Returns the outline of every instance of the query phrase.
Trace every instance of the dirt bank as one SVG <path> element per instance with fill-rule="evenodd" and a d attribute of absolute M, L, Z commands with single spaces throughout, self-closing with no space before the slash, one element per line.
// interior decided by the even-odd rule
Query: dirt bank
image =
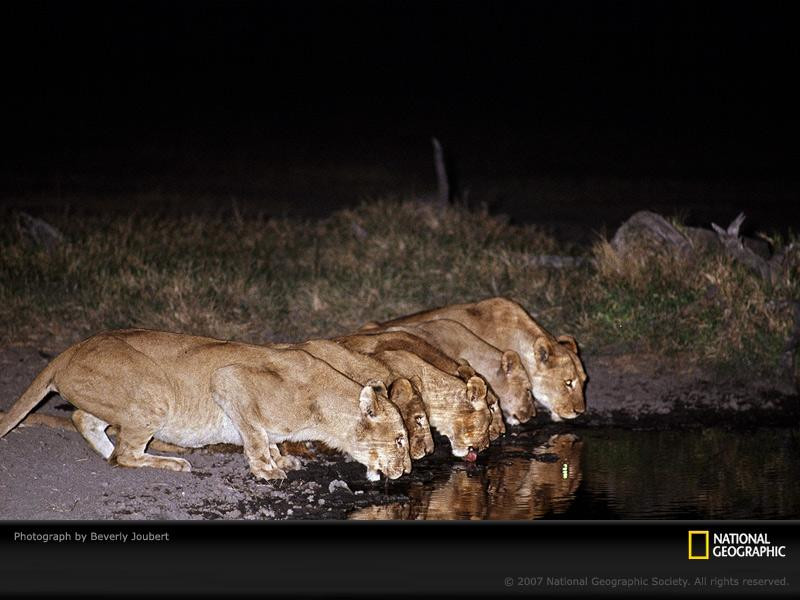
<path fill-rule="evenodd" d="M 190 474 L 148 469 L 112 468 L 74 432 L 37 427 L 18 427 L 0 441 L 0 519 L 341 519 L 357 508 L 403 501 L 409 482 L 427 482 L 452 461 L 446 441 L 437 437 L 437 453 L 415 464 L 413 473 L 395 482 L 367 482 L 364 467 L 341 456 L 326 454 L 304 460 L 304 468 L 290 473 L 285 481 L 274 483 L 259 482 L 251 475 L 242 453 L 197 451 L 185 455 L 194 468 Z M 585 361 L 590 380 L 587 390 L 587 413 L 574 422 L 554 424 L 543 413 L 524 427 L 511 428 L 501 443 L 524 447 L 541 445 L 551 433 L 614 425 L 638 428 L 668 428 L 726 424 L 732 426 L 797 424 L 800 411 L 798 397 L 777 391 L 771 382 L 727 380 L 652 357 L 628 356 L 586 356 Z M 29 345 L 0 348 L 0 410 L 7 410 L 52 355 Z M 55 394 L 37 409 L 46 414 L 68 416 L 71 407 Z M 535 459 L 552 462 L 556 458 L 541 452 Z M 479 459 L 476 469 L 493 455 L 491 451 Z"/>

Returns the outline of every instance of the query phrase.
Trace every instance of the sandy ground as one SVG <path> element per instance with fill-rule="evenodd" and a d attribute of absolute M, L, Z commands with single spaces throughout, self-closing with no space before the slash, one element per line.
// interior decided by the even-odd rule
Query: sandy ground
<path fill-rule="evenodd" d="M 18 427 L 0 441 L 0 520 L 205 519 L 341 519 L 356 508 L 402 501 L 409 481 L 428 481 L 435 466 L 458 459 L 450 457 L 448 443 L 437 436 L 437 453 L 415 464 L 413 473 L 395 482 L 367 482 L 364 467 L 339 455 L 327 453 L 304 459 L 304 468 L 294 471 L 283 482 L 260 482 L 251 475 L 242 453 L 197 451 L 184 455 L 194 467 L 191 473 L 111 467 L 75 432 L 39 427 Z M 773 382 L 730 381 L 644 356 L 585 356 L 584 360 L 590 379 L 587 389 L 587 413 L 575 421 L 554 425 L 543 412 L 523 427 L 510 428 L 504 443 L 531 443 L 551 432 L 612 425 L 636 428 L 674 428 L 725 424 L 732 426 L 797 424 L 800 410 L 797 396 L 777 391 Z M 17 346 L 0 349 L 0 410 L 7 410 L 50 359 L 50 355 L 30 346 Z M 71 406 L 54 394 L 36 410 L 42 413 L 68 416 Z"/>

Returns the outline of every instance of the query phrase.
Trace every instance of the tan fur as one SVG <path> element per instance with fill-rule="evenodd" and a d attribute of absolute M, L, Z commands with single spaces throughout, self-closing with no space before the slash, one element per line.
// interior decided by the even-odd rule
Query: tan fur
<path fill-rule="evenodd" d="M 158 452 L 166 452 L 182 454 L 193 452 L 210 453 L 241 453 L 243 448 L 239 445 L 225 443 L 208 445 L 201 448 L 189 448 L 152 439 L 146 448 Z M 80 433 L 72 420 L 63 416 L 35 413 L 30 413 L 16 427 L 20 428 L 35 427 L 44 427 L 76 433 Z M 321 442 L 282 442 L 277 445 L 283 455 L 289 454 L 313 458 L 320 454 L 335 454 L 336 452 L 326 448 Z M 105 431 L 109 438 L 115 438 L 119 432 L 119 427 L 110 425 Z M 7 414 L 0 410 L 0 420 Z M 313 449 L 307 445 L 314 445 Z"/>
<path fill-rule="evenodd" d="M 497 348 L 508 349 L 517 352 L 528 375 L 534 398 L 549 411 L 552 419 L 557 421 L 576 417 L 585 411 L 584 389 L 586 375 L 577 353 L 577 345 L 571 336 L 554 337 L 543 328 L 518 304 L 506 298 L 498 297 L 474 303 L 448 306 L 422 312 L 388 321 L 379 325 L 383 328 L 441 319 L 450 319 L 462 324 L 476 335 Z"/>
<path fill-rule="evenodd" d="M 0 423 L 0 438 L 20 422 L 47 393 L 54 390 L 77 408 L 71 419 L 81 433 L 111 464 L 136 467 L 147 466 L 182 471 L 190 470 L 189 462 L 181 458 L 154 456 L 144 452 L 151 438 L 189 448 L 219 443 L 242 444 L 253 474 L 262 479 L 285 478 L 284 468 L 296 467 L 296 460 L 281 455 L 275 443 L 283 441 L 319 440 L 348 454 L 366 466 L 369 479 L 377 479 L 379 470 L 392 479 L 411 469 L 407 435 L 397 407 L 378 395 L 371 385 L 362 387 L 312 355 L 300 350 L 279 350 L 194 336 L 138 329 L 100 333 L 65 350 L 42 371 Z M 111 444 L 104 430 L 110 425 L 120 427 L 115 446 Z"/>
<path fill-rule="evenodd" d="M 435 450 L 426 408 L 420 394 L 408 379 L 394 377 L 388 367 L 379 361 L 349 349 L 331 340 L 318 339 L 292 345 L 286 344 L 278 344 L 271 346 L 278 348 L 293 348 L 303 350 L 324 361 L 354 381 L 364 384 L 371 380 L 380 380 L 388 386 L 389 400 L 400 410 L 409 436 L 411 459 L 420 459 Z"/>
<path fill-rule="evenodd" d="M 439 348 L 417 335 L 403 331 L 376 331 L 373 336 L 371 332 L 363 335 L 373 337 L 365 337 L 360 340 L 360 352 L 373 354 L 384 351 L 401 350 L 411 352 L 441 371 L 450 375 L 461 379 L 466 382 L 472 377 L 478 376 L 487 383 L 482 374 L 475 371 L 468 362 L 459 362 Z M 486 401 L 492 418 L 489 432 L 491 441 L 496 439 L 505 432 L 505 426 L 500 408 L 499 398 L 489 386 L 487 393 Z"/>
<path fill-rule="evenodd" d="M 485 341 L 463 325 L 450 319 L 445 318 L 404 325 L 389 326 L 385 331 L 405 331 L 418 336 L 453 357 L 464 359 L 482 375 L 497 394 L 503 414 L 511 424 L 528 421 L 535 414 L 531 393 L 531 385 L 518 353 L 512 350 L 502 351 Z"/>
<path fill-rule="evenodd" d="M 66 417 L 44 414 L 33 413 L 25 417 L 16 427 L 31 427 L 42 426 L 55 429 L 74 432 L 78 431 L 75 425 L 71 419 Z M 153 439 L 148 446 L 148 449 L 161 452 L 184 453 L 191 452 L 192 449 L 163 442 Z M 109 426 L 106 430 L 107 435 L 114 437 L 118 434 L 120 428 L 113 426 Z M 0 411 L 0 419 L 4 418 L 7 413 Z"/>
<path fill-rule="evenodd" d="M 437 368 L 413 353 L 405 350 L 385 350 L 379 339 L 380 335 L 356 335 L 337 338 L 337 342 L 352 350 L 372 356 L 387 365 L 394 375 L 407 378 L 418 386 L 427 409 L 431 425 L 448 438 L 455 456 L 464 457 L 472 446 L 477 452 L 489 446 L 489 428 L 491 421 L 491 413 L 486 402 L 487 387 L 484 381 L 476 376 L 465 382 Z"/>

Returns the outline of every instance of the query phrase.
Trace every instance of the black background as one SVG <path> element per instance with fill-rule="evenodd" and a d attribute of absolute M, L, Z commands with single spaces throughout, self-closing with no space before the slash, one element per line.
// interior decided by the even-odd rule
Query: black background
<path fill-rule="evenodd" d="M 797 522 L 782 521 L 624 521 L 616 522 L 425 523 L 287 522 L 263 523 L 5 523 L 0 526 L 0 574 L 5 592 L 116 593 L 136 594 L 151 591 L 209 594 L 268 593 L 272 595 L 404 595 L 428 592 L 451 596 L 541 595 L 671 595 L 764 596 L 775 594 L 797 597 L 800 574 L 796 557 L 799 539 Z M 518 585 L 518 577 L 653 577 L 670 578 L 721 577 L 754 578 L 787 578 L 788 586 L 768 588 L 740 587 L 592 588 Z M 708 561 L 688 560 L 688 530 L 766 533 L 773 545 L 785 545 L 787 558 L 712 558 Z M 57 543 L 13 542 L 13 532 L 77 532 L 170 532 L 170 542 L 138 543 Z M 514 578 L 514 586 L 505 586 L 506 577 Z"/>
<path fill-rule="evenodd" d="M 127 178 L 181 174 L 187 179 L 211 165 L 229 164 L 230 179 L 247 178 L 272 160 L 293 164 L 326 164 L 347 158 L 386 164 L 396 171 L 430 169 L 430 135 L 441 138 L 461 171 L 475 178 L 545 174 L 776 181 L 790 192 L 798 188 L 798 14 L 792 2 L 486 2 L 276 1 L 253 2 L 168 1 L 164 2 L 4 2 L 0 14 L 3 66 L 3 162 L 0 195 L 8 200 L 38 188 L 51 190 L 53 177 L 73 178 L 77 193 L 92 186 L 85 180 L 119 182 Z"/>

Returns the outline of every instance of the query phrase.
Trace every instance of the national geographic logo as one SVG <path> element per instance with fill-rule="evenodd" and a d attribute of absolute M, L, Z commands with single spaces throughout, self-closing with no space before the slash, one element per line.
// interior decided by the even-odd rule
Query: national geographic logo
<path fill-rule="evenodd" d="M 787 558 L 786 545 L 774 545 L 769 539 L 767 533 L 740 533 L 732 532 L 711 534 L 708 530 L 690 530 L 688 534 L 688 560 L 707 560 L 712 556 L 716 558 L 742 558 L 746 557 L 769 558 Z"/>

